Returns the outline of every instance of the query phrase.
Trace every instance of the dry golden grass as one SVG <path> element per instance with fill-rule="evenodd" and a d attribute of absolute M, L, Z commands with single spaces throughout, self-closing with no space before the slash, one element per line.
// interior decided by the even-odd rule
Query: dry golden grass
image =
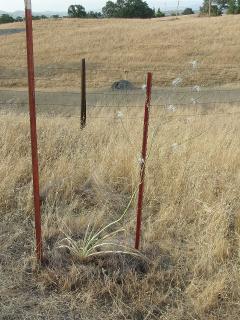
<path fill-rule="evenodd" d="M 240 22 L 238 16 L 228 16 L 211 18 L 195 16 L 191 17 L 182 17 L 175 19 L 129 20 L 107 19 L 99 20 L 77 20 L 67 19 L 55 21 L 34 21 L 35 57 L 38 76 L 43 79 L 37 81 L 38 87 L 72 87 L 79 88 L 80 61 L 83 57 L 87 59 L 89 87 L 100 87 L 109 86 L 109 82 L 126 76 L 133 81 L 143 83 L 146 71 L 155 70 L 155 77 L 156 84 L 167 85 L 179 74 L 186 71 L 191 60 L 199 60 L 199 68 L 195 75 L 187 77 L 185 84 L 197 83 L 201 85 L 219 85 L 238 82 L 240 78 L 239 37 Z M 15 67 L 25 67 L 26 63 L 25 48 L 25 33 L 0 37 L 0 66 L 5 66 L 6 70 L 2 69 L 4 76 L 21 77 L 17 79 L 1 81 L 0 85 L 9 86 L 25 86 L 27 82 L 22 80 L 23 72 Z M 22 23 L 8 25 L 10 28 L 23 27 Z M 146 70 L 138 73 L 133 70 Z M 123 70 L 131 71 L 126 75 Z"/>
<path fill-rule="evenodd" d="M 230 105 L 202 108 L 198 105 L 179 109 L 173 113 L 162 108 L 152 110 L 150 129 L 143 218 L 142 251 L 150 263 L 137 256 L 118 254 L 103 255 L 82 261 L 78 256 L 58 246 L 67 233 L 76 241 L 82 239 L 89 223 L 98 228 L 119 218 L 127 206 L 139 182 L 139 156 L 142 134 L 142 112 L 138 109 L 89 109 L 88 124 L 84 131 L 79 131 L 79 118 L 71 117 L 74 110 L 61 111 L 62 115 L 46 116 L 47 106 L 38 117 L 38 128 L 44 249 L 46 265 L 40 269 L 35 260 L 29 126 L 27 115 L 13 113 L 0 114 L 0 229 L 0 319 L 129 319 L 200 320 L 239 319 L 240 280 L 239 275 L 239 253 L 240 215 L 239 184 L 240 180 L 239 107 Z M 181 76 L 184 84 L 205 85 L 226 84 L 231 86 L 239 80 L 239 17 L 199 18 L 195 16 L 176 19 L 134 20 L 63 20 L 34 22 L 35 54 L 38 78 L 37 88 L 79 88 L 79 68 L 81 57 L 87 58 L 89 87 L 109 86 L 114 80 L 125 77 L 137 83 L 143 83 L 146 71 L 139 73 L 133 70 L 161 70 L 154 72 L 155 85 L 169 85 L 174 78 Z M 4 76 L 14 78 L 9 81 L 1 80 L 0 85 L 6 87 L 25 87 L 24 70 L 16 68 L 25 66 L 25 33 L 0 37 L 0 66 Z M 136 203 L 135 198 L 130 209 L 119 225 L 125 228 L 125 233 L 115 239 L 120 244 L 133 247 Z M 199 60 L 199 68 L 193 72 L 189 69 L 191 60 Z M 118 110 L 123 112 L 123 120 L 115 116 Z M 10 28 L 21 27 L 23 24 L 11 24 Z M 126 76 L 125 69 L 132 71 Z M 104 100 L 101 104 L 113 102 Z M 70 117 L 63 117 L 66 111 Z"/>
<path fill-rule="evenodd" d="M 226 106 L 221 109 L 198 110 L 212 115 L 191 117 L 193 110 L 186 108 L 171 114 L 156 110 L 152 111 L 149 139 L 149 156 L 146 175 L 146 187 L 143 218 L 143 230 L 142 251 L 151 261 L 150 265 L 135 257 L 107 255 L 83 263 L 58 248 L 57 242 L 64 237 L 61 230 L 70 230 L 73 238 L 81 238 L 89 222 L 98 226 L 109 223 L 121 215 L 138 183 L 138 154 L 141 148 L 142 112 L 134 110 L 124 111 L 123 123 L 107 110 L 93 111 L 90 119 L 86 130 L 79 131 L 79 119 L 59 117 L 52 118 L 40 116 L 38 124 L 44 242 L 44 249 L 48 259 L 48 265 L 40 269 L 35 265 L 33 252 L 32 193 L 28 117 L 24 115 L 7 114 L 0 117 L 0 170 L 1 244 L 0 264 L 1 284 L 0 289 L 1 319 L 162 319 L 166 320 L 211 319 L 239 319 L 240 280 L 239 275 L 239 198 L 240 164 L 239 125 L 240 115 L 237 107 Z M 133 245 L 134 237 L 135 201 L 121 224 L 127 232 L 117 240 L 128 245 Z M 228 112 L 235 115 L 220 114 Z"/>

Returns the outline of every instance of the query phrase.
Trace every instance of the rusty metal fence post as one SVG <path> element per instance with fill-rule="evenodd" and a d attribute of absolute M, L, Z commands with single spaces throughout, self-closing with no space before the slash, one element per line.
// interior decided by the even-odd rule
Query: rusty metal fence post
<path fill-rule="evenodd" d="M 143 135 L 142 150 L 140 165 L 140 181 L 138 194 L 137 213 L 136 229 L 135 244 L 135 249 L 139 250 L 141 235 L 142 213 L 143 202 L 144 190 L 144 186 L 145 170 L 146 166 L 147 148 L 148 137 L 149 117 L 150 105 L 151 99 L 152 77 L 152 73 L 148 73 L 147 76 L 146 98 L 145 104 L 144 117 Z"/>
<path fill-rule="evenodd" d="M 32 161 L 33 183 L 34 208 L 35 210 L 35 223 L 36 245 L 36 253 L 38 262 L 42 263 L 42 243 L 41 220 L 40 198 L 39 185 L 39 173 L 38 158 L 37 135 L 36 114 L 35 91 L 34 63 L 33 52 L 33 38 L 32 19 L 32 15 L 31 0 L 25 0 L 25 10 L 26 30 L 27 52 L 28 76 L 29 105 L 30 124 L 31 142 Z"/>
<path fill-rule="evenodd" d="M 82 59 L 81 77 L 81 118 L 80 122 L 81 120 L 80 126 L 81 124 L 81 129 L 85 128 L 86 124 L 86 66 L 85 59 Z"/>

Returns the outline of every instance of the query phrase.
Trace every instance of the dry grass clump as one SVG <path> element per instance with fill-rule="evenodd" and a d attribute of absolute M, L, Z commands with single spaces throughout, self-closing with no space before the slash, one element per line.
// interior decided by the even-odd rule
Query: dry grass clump
<path fill-rule="evenodd" d="M 37 84 L 39 88 L 80 88 L 80 62 L 83 57 L 87 59 L 88 79 L 88 88 L 109 86 L 116 80 L 126 77 L 133 82 L 143 84 L 146 71 L 156 70 L 155 77 L 157 85 L 170 85 L 173 79 L 187 69 L 191 60 L 198 60 L 200 64 L 196 74 L 186 79 L 185 85 L 193 84 L 206 85 L 217 85 L 233 83 L 237 84 L 240 78 L 239 63 L 239 18 L 235 16 L 211 17 L 200 18 L 195 15 L 191 17 L 180 17 L 176 19 L 155 19 L 143 20 L 130 19 L 126 20 L 118 19 L 85 20 L 79 19 L 69 19 L 34 21 L 34 37 L 36 72 L 38 77 Z M 19 34 L 0 37 L 1 54 L 0 59 L 1 72 L 3 76 L 12 78 L 0 80 L 0 85 L 7 87 L 27 87 L 26 70 L 18 69 L 26 66 L 25 37 L 24 32 Z M 20 23 L 8 25 L 9 28 L 24 27 Z M 131 71 L 126 75 L 125 70 Z"/>
<path fill-rule="evenodd" d="M 189 116 L 194 113 L 187 108 L 171 113 L 161 110 L 152 109 L 149 139 L 149 156 L 147 165 L 143 225 L 142 252 L 147 259 L 137 255 L 118 253 L 103 254 L 83 260 L 66 247 L 59 246 L 67 234 L 74 242 L 83 239 L 89 224 L 95 231 L 118 219 L 127 207 L 138 184 L 139 166 L 138 160 L 141 147 L 142 123 L 142 112 L 124 109 L 122 121 L 115 116 L 115 111 L 93 110 L 85 131 L 79 131 L 79 119 L 58 116 L 51 118 L 41 115 L 38 120 L 44 250 L 47 263 L 42 269 L 36 266 L 33 254 L 32 192 L 28 118 L 24 115 L 7 114 L 0 117 L 0 147 L 2 156 L 0 160 L 0 220 L 2 232 L 0 239 L 1 250 L 0 259 L 1 287 L 0 291 L 1 315 L 3 319 L 12 318 L 37 319 L 41 318 L 60 319 L 165 319 L 238 319 L 240 290 L 239 267 L 239 195 L 238 189 L 240 173 L 239 116 L 237 107 L 224 106 L 221 113 L 234 113 L 234 115 L 221 115 L 217 109 L 205 110 L 206 116 Z M 115 227 L 125 229 L 124 233 L 114 235 L 115 242 L 126 247 L 133 247 L 135 216 L 135 200 L 129 210 Z M 109 232 L 116 230 L 114 226 Z"/>

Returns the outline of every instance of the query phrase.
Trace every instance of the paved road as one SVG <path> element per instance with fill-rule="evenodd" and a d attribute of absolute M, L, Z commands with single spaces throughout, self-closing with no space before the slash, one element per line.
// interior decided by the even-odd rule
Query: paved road
<path fill-rule="evenodd" d="M 7 35 L 15 34 L 18 33 L 25 32 L 25 28 L 20 28 L 16 29 L 0 29 L 0 36 Z"/>
<path fill-rule="evenodd" d="M 166 107 L 172 107 L 180 105 L 193 106 L 198 104 L 207 106 L 213 104 L 218 105 L 230 103 L 235 103 L 240 105 L 240 88 L 232 89 L 204 88 L 199 89 L 198 87 L 195 88 L 154 88 L 152 95 L 152 105 L 166 105 Z M 99 106 L 110 107 L 140 106 L 144 105 L 145 95 L 145 90 L 141 89 L 128 91 L 127 92 L 106 90 L 105 91 L 89 92 L 87 96 L 87 103 L 89 107 Z M 37 106 L 39 112 L 60 113 L 70 114 L 78 112 L 80 105 L 80 92 L 37 92 L 36 95 Z M 27 104 L 28 100 L 27 91 L 18 91 L 1 89 L 0 92 L 0 109 L 12 109 L 22 111 L 27 110 Z"/>

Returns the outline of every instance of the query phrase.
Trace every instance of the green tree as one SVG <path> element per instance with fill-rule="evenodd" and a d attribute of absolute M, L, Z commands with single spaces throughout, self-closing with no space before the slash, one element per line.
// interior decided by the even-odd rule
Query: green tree
<path fill-rule="evenodd" d="M 87 16 L 87 14 L 84 7 L 81 5 L 71 5 L 68 9 L 68 15 L 72 18 L 83 18 Z"/>
<path fill-rule="evenodd" d="M 228 8 L 227 13 L 230 14 L 240 14 L 240 0 L 228 0 L 228 6 L 227 6 Z"/>
<path fill-rule="evenodd" d="M 155 11 L 149 7 L 147 3 L 145 1 L 141 0 L 117 0 L 116 2 L 110 1 L 107 2 L 105 6 L 102 10 L 103 15 L 106 17 L 133 18 L 149 18 L 154 17 L 155 13 Z"/>
<path fill-rule="evenodd" d="M 9 23 L 11 23 L 15 21 L 13 17 L 7 14 L 2 14 L 0 17 L 0 24 Z"/>
<path fill-rule="evenodd" d="M 227 13 L 230 14 L 235 14 L 237 10 L 237 4 L 235 0 L 229 0 L 228 3 L 228 8 Z"/>
<path fill-rule="evenodd" d="M 53 19 L 59 19 L 61 17 L 59 15 L 55 14 L 50 17 Z"/>
<path fill-rule="evenodd" d="M 237 14 L 240 14 L 240 0 L 237 0 Z"/>
<path fill-rule="evenodd" d="M 113 17 L 117 16 L 116 15 L 116 6 L 114 2 L 112 1 L 108 1 L 104 7 L 102 8 L 102 12 L 104 16 L 108 18 Z"/>
<path fill-rule="evenodd" d="M 125 0 L 117 0 L 117 2 L 115 3 L 112 1 L 107 1 L 106 6 L 102 8 L 102 12 L 104 16 L 109 18 L 116 17 L 123 17 L 124 13 L 124 9 L 126 2 Z"/>
<path fill-rule="evenodd" d="M 192 8 L 185 8 L 183 12 L 182 11 L 182 15 L 189 15 L 194 14 L 194 10 L 193 12 Z"/>
<path fill-rule="evenodd" d="M 126 18 L 127 12 L 126 13 L 127 9 L 127 6 L 129 1 L 127 0 L 117 0 L 116 5 L 116 16 L 122 18 Z"/>
<path fill-rule="evenodd" d="M 20 16 L 19 16 L 15 18 L 15 22 L 23 22 L 23 18 Z"/>
<path fill-rule="evenodd" d="M 155 13 L 155 11 L 149 7 L 147 3 L 145 1 L 139 0 L 128 0 L 126 3 L 126 5 L 124 11 L 124 17 L 129 18 L 150 18 L 154 17 Z"/>
<path fill-rule="evenodd" d="M 228 0 L 215 0 L 215 2 L 214 2 L 218 7 L 221 11 L 226 8 L 227 8 L 228 4 Z"/>
<path fill-rule="evenodd" d="M 165 13 L 163 13 L 160 9 L 160 8 L 156 11 L 155 12 L 155 17 L 158 17 L 156 18 L 161 17 L 165 17 Z"/>
<path fill-rule="evenodd" d="M 35 16 L 32 16 L 32 20 L 41 20 L 41 16 L 37 16 L 39 15 Z"/>
<path fill-rule="evenodd" d="M 222 4 L 220 5 L 217 4 L 217 2 L 213 2 L 215 3 L 212 3 L 211 8 L 211 15 L 214 16 L 218 16 L 222 14 L 222 8 L 219 7 L 222 7 Z M 204 15 L 209 13 L 209 0 L 204 0 L 202 7 L 200 7 L 200 10 L 201 14 L 205 14 Z M 221 1 L 222 3 L 222 0 L 218 0 Z"/>
<path fill-rule="evenodd" d="M 101 18 L 102 16 L 101 12 L 97 12 L 91 11 L 87 13 L 87 17 L 90 18 Z"/>

